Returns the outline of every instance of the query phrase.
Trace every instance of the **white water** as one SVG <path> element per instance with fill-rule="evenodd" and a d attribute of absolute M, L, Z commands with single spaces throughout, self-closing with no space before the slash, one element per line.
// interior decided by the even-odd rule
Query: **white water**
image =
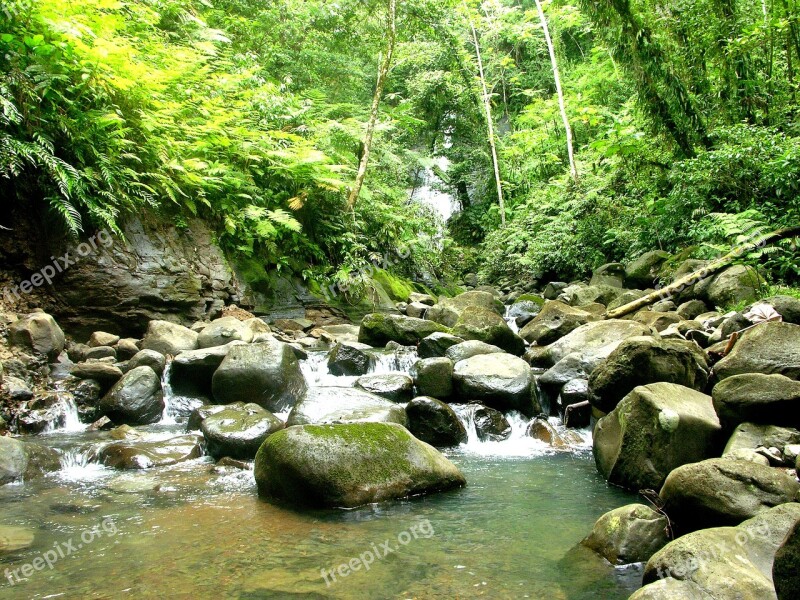
<path fill-rule="evenodd" d="M 520 329 L 517 325 L 515 317 L 508 316 L 512 308 L 512 305 L 507 305 L 505 309 L 505 313 L 504 318 L 507 323 L 509 327 L 515 334 L 519 334 Z"/>
<path fill-rule="evenodd" d="M 50 422 L 48 426 L 43 432 L 44 434 L 53 433 L 73 433 L 85 431 L 86 427 L 80 420 L 77 407 L 71 394 L 63 391 L 55 391 L 59 401 L 53 408 L 58 411 L 59 417 Z"/>
<path fill-rule="evenodd" d="M 161 381 L 164 401 L 164 408 L 160 424 L 165 425 L 174 425 L 178 423 L 172 410 L 172 405 L 174 396 L 171 384 L 172 357 L 167 355 L 166 364 L 163 372 Z"/>
<path fill-rule="evenodd" d="M 443 184 L 437 176 L 433 166 L 425 167 L 422 177 L 422 184 L 412 191 L 411 199 L 429 206 L 439 214 L 445 223 L 452 216 L 457 209 L 457 200 L 451 195 L 438 188 Z M 437 157 L 434 161 L 434 165 L 440 168 L 442 172 L 446 172 L 449 167 L 449 160 L 445 157 Z"/>

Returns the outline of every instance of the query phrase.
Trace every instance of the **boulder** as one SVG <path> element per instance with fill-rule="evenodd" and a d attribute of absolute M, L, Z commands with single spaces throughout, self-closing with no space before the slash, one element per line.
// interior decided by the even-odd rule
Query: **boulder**
<path fill-rule="evenodd" d="M 43 312 L 35 312 L 20 318 L 8 327 L 8 341 L 11 346 L 19 347 L 45 357 L 52 361 L 58 357 L 65 348 L 65 337 L 63 332 L 52 316 Z"/>
<path fill-rule="evenodd" d="M 92 332 L 88 342 L 88 346 L 92 347 L 115 346 L 120 340 L 120 336 L 100 331 Z"/>
<path fill-rule="evenodd" d="M 531 421 L 527 429 L 526 435 L 542 442 L 556 449 L 567 449 L 571 446 L 580 444 L 582 441 L 579 435 L 571 431 L 567 431 L 562 434 L 545 418 L 539 417 Z"/>
<path fill-rule="evenodd" d="M 342 388 L 326 387 L 324 388 L 312 388 L 307 391 L 290 412 L 287 422 L 287 426 L 314 424 L 360 423 L 395 423 L 405 426 L 407 422 L 404 407 L 379 396 L 364 391 L 351 388 Z"/>
<path fill-rule="evenodd" d="M 406 413 L 408 421 L 408 427 L 412 434 L 422 441 L 439 448 L 456 446 L 467 441 L 467 431 L 456 413 L 451 407 L 437 399 L 429 397 L 417 397 L 406 406 Z"/>
<path fill-rule="evenodd" d="M 725 457 L 685 465 L 673 470 L 667 478 L 660 493 L 666 512 L 682 531 L 690 531 L 708 527 L 733 526 L 775 506 L 793 501 L 800 490 L 800 485 L 795 479 L 778 469 L 748 461 L 736 460 Z"/>
<path fill-rule="evenodd" d="M 430 358 L 444 357 L 449 348 L 465 341 L 464 339 L 447 333 L 437 332 L 428 336 L 421 341 L 418 348 L 418 354 L 421 359 Z"/>
<path fill-rule="evenodd" d="M 464 420 L 473 424 L 478 438 L 481 442 L 498 442 L 507 440 L 512 434 L 512 426 L 506 418 L 501 412 L 477 403 L 462 405 L 450 405 Z"/>
<path fill-rule="evenodd" d="M 17 377 L 7 375 L 2 378 L 3 386 L 5 393 L 9 399 L 15 402 L 23 402 L 33 398 L 33 392 L 25 381 Z"/>
<path fill-rule="evenodd" d="M 456 323 L 464 310 L 468 308 L 482 308 L 494 312 L 498 315 L 504 315 L 504 307 L 502 303 L 494 294 L 484 291 L 471 291 L 459 295 L 453 298 L 442 298 L 439 303 L 432 307 L 426 314 L 426 318 L 447 327 L 453 327 Z"/>
<path fill-rule="evenodd" d="M 767 299 L 762 302 L 773 307 L 783 318 L 783 322 L 800 325 L 800 298 L 783 295 L 779 295 Z"/>
<path fill-rule="evenodd" d="M 782 451 L 786 446 L 800 444 L 800 433 L 797 429 L 785 428 L 769 425 L 759 425 L 751 423 L 744 423 L 736 427 L 725 448 L 723 455 L 727 455 L 743 449 L 750 450 L 755 450 L 761 447 L 769 448 L 774 447 Z"/>
<path fill-rule="evenodd" d="M 155 320 L 149 323 L 148 329 L 142 343 L 142 349 L 149 350 L 153 350 L 162 354 L 174 356 L 184 351 L 190 350 L 194 350 L 198 348 L 198 333 L 186 327 L 171 322 Z"/>
<path fill-rule="evenodd" d="M 110 358 L 116 360 L 116 351 L 113 347 L 105 346 L 101 346 L 97 347 L 89 348 L 84 352 L 84 360 L 100 360 L 106 358 Z"/>
<path fill-rule="evenodd" d="M 48 473 L 60 470 L 61 466 L 59 454 L 53 449 L 33 443 L 23 441 L 10 437 L 0 436 L 0 486 L 11 482 L 28 481 Z"/>
<path fill-rule="evenodd" d="M 132 338 L 120 339 L 115 346 L 118 360 L 129 360 L 139 352 L 138 341 Z"/>
<path fill-rule="evenodd" d="M 391 374 L 369 375 L 360 377 L 356 382 L 356 387 L 367 392 L 374 394 L 395 402 L 407 402 L 411 400 L 414 383 L 411 377 L 403 373 L 389 373 Z"/>
<path fill-rule="evenodd" d="M 581 543 L 613 564 L 620 565 L 645 562 L 669 542 L 669 522 L 665 516 L 642 504 L 631 504 L 611 511 L 603 515 L 595 524 L 589 536 Z"/>
<path fill-rule="evenodd" d="M 452 361 L 448 358 L 430 358 L 417 361 L 412 368 L 411 373 L 418 394 L 439 399 L 447 399 L 453 394 L 453 372 L 454 366 Z"/>
<path fill-rule="evenodd" d="M 234 341 L 241 341 L 245 343 L 251 342 L 254 336 L 254 332 L 248 324 L 234 317 L 225 317 L 213 321 L 200 332 L 198 336 L 198 345 L 200 349 L 222 346 Z"/>
<path fill-rule="evenodd" d="M 691 300 L 680 305 L 676 310 L 679 316 L 687 320 L 693 320 L 702 315 L 708 312 L 708 308 L 704 302 L 700 300 Z"/>
<path fill-rule="evenodd" d="M 488 309 L 477 307 L 469 307 L 463 310 L 453 329 L 454 334 L 466 340 L 475 340 L 499 347 L 505 351 L 518 356 L 523 355 L 525 348 L 525 344 L 522 338 L 513 332 L 504 319 L 496 313 Z"/>
<path fill-rule="evenodd" d="M 563 291 L 569 285 L 565 282 L 549 282 L 543 292 L 543 297 L 547 300 L 556 300 Z"/>
<path fill-rule="evenodd" d="M 231 349 L 212 377 L 212 389 L 215 400 L 220 403 L 227 404 L 236 402 L 255 403 L 272 412 L 282 412 L 293 406 L 306 390 L 306 384 L 294 351 L 287 345 L 272 339 L 258 344 L 235 346 Z"/>
<path fill-rule="evenodd" d="M 344 342 L 336 344 L 330 353 L 328 359 L 328 369 L 331 374 L 338 376 L 353 376 L 364 375 L 368 373 L 374 364 L 374 358 L 364 351 L 371 348 L 364 344 Z"/>
<path fill-rule="evenodd" d="M 521 328 L 528 324 L 540 313 L 545 302 L 543 298 L 532 296 L 526 293 L 522 298 L 517 300 L 508 310 L 506 314 L 506 318 L 511 318 L 515 320 L 517 327 Z"/>
<path fill-rule="evenodd" d="M 673 312 L 666 312 L 642 311 L 633 316 L 632 320 L 660 332 L 664 331 L 673 325 L 680 323 L 684 320 L 681 316 Z"/>
<path fill-rule="evenodd" d="M 648 292 L 634 289 L 625 291 L 607 305 L 607 311 L 611 311 L 626 305 L 639 299 L 647 295 Z M 651 311 L 656 309 L 651 307 Z"/>
<path fill-rule="evenodd" d="M 709 370 L 704 353 L 693 343 L 681 340 L 661 339 L 648 336 L 629 338 L 621 343 L 591 374 L 589 380 L 590 400 L 594 406 L 604 413 L 610 413 L 626 395 L 638 386 L 661 382 L 675 383 L 694 390 L 703 391 L 708 383 Z"/>
<path fill-rule="evenodd" d="M 191 388 L 200 391 L 205 394 L 211 394 L 212 380 L 214 374 L 232 349 L 238 345 L 244 345 L 244 342 L 232 342 L 231 344 L 203 349 L 182 352 L 175 357 L 171 366 L 170 381 L 175 389 L 184 389 L 189 383 Z"/>
<path fill-rule="evenodd" d="M 570 299 L 570 305 L 580 307 L 596 303 L 607 306 L 623 294 L 624 290 L 620 287 L 605 285 L 593 285 L 584 287 L 575 290 Z"/>
<path fill-rule="evenodd" d="M 153 350 L 142 350 L 132 357 L 128 363 L 128 371 L 143 366 L 147 366 L 154 370 L 160 377 L 163 373 L 166 366 L 166 357 L 162 354 Z"/>
<path fill-rule="evenodd" d="M 774 584 L 778 600 L 796 600 L 800 584 L 800 524 L 796 524 L 776 553 L 774 560 L 772 572 Z"/>
<path fill-rule="evenodd" d="M 748 373 L 779 374 L 794 379 L 800 379 L 800 325 L 776 322 L 760 324 L 744 333 L 728 355 L 714 367 L 715 376 L 720 380 L 737 375 Z"/>
<path fill-rule="evenodd" d="M 208 416 L 202 421 L 201 430 L 205 438 L 209 454 L 216 459 L 227 457 L 235 459 L 248 460 L 254 459 L 262 443 L 271 435 L 284 428 L 284 423 L 270 412 L 255 404 L 248 404 L 239 406 L 231 406 Z"/>
<path fill-rule="evenodd" d="M 773 565 L 776 553 L 787 535 L 800 519 L 800 504 L 792 503 L 776 507 L 737 526 L 705 529 L 682 536 L 664 547 L 651 558 L 645 567 L 643 581 L 645 586 L 633 595 L 630 600 L 669 600 L 676 598 L 719 600 L 775 600 L 776 594 L 772 579 Z"/>
<path fill-rule="evenodd" d="M 140 425 L 152 424 L 160 421 L 165 407 L 160 378 L 150 367 L 142 366 L 127 372 L 100 401 L 99 408 L 100 412 L 111 419 L 115 424 Z"/>
<path fill-rule="evenodd" d="M 496 346 L 475 340 L 469 340 L 455 345 L 447 349 L 445 353 L 446 357 L 451 360 L 454 364 L 459 362 L 476 356 L 490 354 L 501 354 L 505 352 L 502 349 Z"/>
<path fill-rule="evenodd" d="M 114 442 L 101 448 L 92 459 L 97 461 L 111 468 L 126 470 L 141 470 L 172 465 L 201 457 L 203 453 L 202 446 L 202 438 L 196 435 L 185 435 L 166 440 L 152 441 L 145 440 L 141 441 L 135 440 Z"/>
<path fill-rule="evenodd" d="M 565 357 L 554 366 L 542 374 L 538 381 L 540 387 L 552 397 L 556 398 L 564 386 L 571 380 L 580 379 L 584 380 L 588 379 L 592 367 L 583 360 L 582 355 L 576 352 Z"/>
<path fill-rule="evenodd" d="M 418 440 L 400 425 L 386 423 L 360 423 L 356 424 L 290 427 L 269 437 L 258 452 L 255 462 L 255 477 L 260 495 L 295 505 L 350 508 L 366 504 L 448 490 L 464 486 L 467 482 L 460 471 L 433 447 Z"/>
<path fill-rule="evenodd" d="M 532 388 L 533 379 L 530 366 L 522 359 L 506 354 L 490 354 L 476 356 L 456 363 L 453 373 L 454 390 L 460 398 L 477 400 L 486 405 L 504 411 L 516 410 L 530 417 L 533 413 Z"/>
<path fill-rule="evenodd" d="M 646 253 L 629 263 L 625 269 L 625 279 L 628 287 L 645 289 L 654 285 L 659 278 L 662 269 L 664 265 L 671 257 L 668 253 L 660 250 L 650 252 Z"/>
<path fill-rule="evenodd" d="M 613 351 L 626 339 L 633 337 L 648 336 L 651 332 L 648 327 L 626 320 L 606 320 L 604 321 L 591 322 L 578 328 L 548 347 L 547 355 L 550 361 L 554 365 L 570 354 L 579 353 L 583 356 L 583 360 L 593 369 L 601 362 L 610 356 Z"/>
<path fill-rule="evenodd" d="M 769 425 L 775 425 L 800 428 L 800 381 L 793 380 L 781 375 L 766 375 L 758 373 L 751 373 L 726 378 L 714 387 L 712 394 L 714 405 L 723 427 L 730 431 L 739 425 L 746 422 Z"/>
<path fill-rule="evenodd" d="M 425 304 L 415 302 L 407 305 L 405 312 L 408 316 L 416 318 L 424 318 L 426 314 L 431 307 Z"/>
<path fill-rule="evenodd" d="M 520 336 L 529 343 L 543 346 L 555 342 L 579 327 L 597 319 L 595 315 L 586 311 L 572 307 L 558 301 L 550 301 L 545 304 L 539 314 L 521 330 Z"/>
<path fill-rule="evenodd" d="M 189 418 L 186 428 L 187 432 L 200 431 L 203 422 L 209 417 L 230 408 L 242 408 L 246 405 L 243 403 L 235 403 L 228 405 L 207 405 L 201 406 L 193 410 Z"/>
<path fill-rule="evenodd" d="M 447 328 L 433 321 L 418 319 L 406 316 L 378 313 L 365 315 L 362 321 L 358 341 L 374 347 L 384 347 L 390 340 L 406 346 L 415 346 L 426 337 L 436 332 L 450 333 Z"/>
<path fill-rule="evenodd" d="M 122 370 L 115 365 L 102 362 L 93 361 L 76 364 L 70 370 L 70 374 L 75 377 L 82 380 L 92 380 L 98 382 L 103 390 L 108 390 L 122 378 L 123 374 Z"/>
<path fill-rule="evenodd" d="M 436 299 L 432 296 L 428 294 L 418 293 L 410 293 L 408 300 L 410 304 L 415 303 L 419 303 L 428 306 L 434 306 L 436 303 Z"/>
<path fill-rule="evenodd" d="M 623 289 L 626 276 L 625 266 L 619 263 L 610 263 L 597 268 L 594 272 L 590 282 L 590 286 L 597 286 L 604 285 Z"/>
<path fill-rule="evenodd" d="M 598 421 L 594 432 L 593 451 L 598 470 L 609 482 L 632 490 L 659 489 L 670 472 L 682 465 L 703 460 L 715 454 L 721 428 L 710 397 L 691 389 L 672 383 L 657 383 L 635 388 L 611 413 Z"/>
<path fill-rule="evenodd" d="M 757 300 L 761 290 L 767 285 L 754 268 L 743 265 L 733 265 L 709 280 L 708 284 L 702 287 L 697 286 L 697 293 L 702 295 L 713 306 L 725 307 Z"/>

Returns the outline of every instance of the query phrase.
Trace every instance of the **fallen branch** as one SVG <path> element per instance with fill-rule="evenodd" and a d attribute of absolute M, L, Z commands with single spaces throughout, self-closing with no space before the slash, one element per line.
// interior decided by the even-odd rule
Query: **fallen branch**
<path fill-rule="evenodd" d="M 737 247 L 728 254 L 712 262 L 702 269 L 686 276 L 666 287 L 651 293 L 635 301 L 613 310 L 606 312 L 606 318 L 611 319 L 620 318 L 659 301 L 669 299 L 689 287 L 712 276 L 738 259 L 755 249 L 771 245 L 782 240 L 800 236 L 800 227 L 792 227 L 761 235 L 749 242 Z"/>

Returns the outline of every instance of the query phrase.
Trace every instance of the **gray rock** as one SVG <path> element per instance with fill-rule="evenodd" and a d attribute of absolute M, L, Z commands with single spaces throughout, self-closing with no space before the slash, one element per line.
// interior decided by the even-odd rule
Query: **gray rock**
<path fill-rule="evenodd" d="M 608 312 L 626 305 L 639 299 L 647 295 L 648 292 L 641 290 L 634 289 L 625 291 L 615 299 L 610 302 L 607 307 Z M 651 308 L 651 310 L 655 310 L 655 308 Z"/>
<path fill-rule="evenodd" d="M 714 367 L 714 372 L 719 380 L 746 373 L 779 374 L 794 379 L 800 379 L 800 325 L 773 322 L 759 325 L 744 333 L 731 352 Z"/>
<path fill-rule="evenodd" d="M 100 346 L 96 347 L 88 348 L 84 354 L 85 360 L 100 360 L 106 358 L 116 359 L 116 351 L 113 347 L 105 346 Z"/>
<path fill-rule="evenodd" d="M 703 460 L 714 455 L 718 436 L 721 428 L 710 397 L 685 387 L 670 383 L 656 383 L 634 389 L 610 414 L 598 421 L 594 433 L 593 451 L 598 470 L 609 482 L 632 490 L 659 489 L 670 472 L 682 465 Z"/>
<path fill-rule="evenodd" d="M 469 307 L 463 310 L 453 329 L 454 334 L 466 340 L 475 340 L 499 347 L 505 351 L 520 357 L 524 352 L 525 346 L 523 339 L 512 331 L 504 319 L 496 313 L 488 309 L 477 307 Z"/>
<path fill-rule="evenodd" d="M 783 321 L 788 323 L 800 325 L 800 298 L 796 298 L 791 296 L 780 295 L 766 299 L 763 302 L 772 306 L 783 317 Z"/>
<path fill-rule="evenodd" d="M 166 366 L 166 357 L 162 354 L 153 350 L 142 350 L 132 357 L 128 364 L 128 370 L 132 370 L 141 366 L 147 366 L 154 370 L 160 377 L 162 375 Z"/>
<path fill-rule="evenodd" d="M 198 334 L 190 329 L 176 324 L 165 321 L 151 321 L 144 339 L 142 343 L 142 349 L 149 350 L 154 350 L 164 355 L 176 355 L 184 351 L 198 349 Z"/>
<path fill-rule="evenodd" d="M 337 343 L 331 352 L 328 359 L 328 369 L 333 375 L 342 376 L 354 376 L 367 374 L 370 370 L 374 363 L 374 358 L 364 351 L 365 346 L 361 344 L 341 343 Z"/>
<path fill-rule="evenodd" d="M 725 379 L 715 386 L 712 395 L 715 407 L 723 427 L 730 430 L 743 423 L 749 422 L 753 423 L 800 428 L 800 381 L 795 381 L 781 375 L 765 375 L 757 373 L 733 376 Z"/>
<path fill-rule="evenodd" d="M 429 397 L 417 397 L 406 406 L 406 413 L 408 421 L 408 428 L 415 437 L 435 447 L 442 448 L 456 446 L 467 441 L 467 431 L 456 413 L 451 407 L 437 399 Z"/>
<path fill-rule="evenodd" d="M 411 370 L 411 374 L 418 394 L 423 396 L 427 396 L 439 399 L 447 399 L 453 394 L 453 371 L 454 367 L 453 363 L 450 359 L 442 357 L 443 358 L 435 358 L 423 359 L 415 363 Z"/>
<path fill-rule="evenodd" d="M 129 360 L 139 352 L 138 341 L 132 338 L 120 339 L 115 346 L 118 360 Z"/>
<path fill-rule="evenodd" d="M 445 352 L 445 356 L 455 364 L 463 360 L 466 360 L 475 356 L 491 354 L 500 354 L 504 353 L 502 348 L 476 340 L 470 340 L 455 345 L 449 348 Z"/>
<path fill-rule="evenodd" d="M 589 548 L 613 564 L 629 564 L 646 561 L 670 541 L 668 535 L 669 523 L 666 517 L 647 506 L 640 504 L 631 504 L 611 511 L 605 514 L 596 522 L 590 535 L 582 541 L 583 545 Z"/>
<path fill-rule="evenodd" d="M 450 334 L 440 332 L 436 332 L 428 336 L 421 341 L 418 348 L 418 356 L 423 359 L 428 358 L 444 357 L 449 348 L 465 341 L 464 339 Z"/>
<path fill-rule="evenodd" d="M 759 425 L 751 423 L 744 423 L 736 427 L 725 448 L 724 456 L 742 449 L 754 450 L 760 447 L 775 447 L 782 450 L 789 445 L 800 444 L 800 432 L 796 429 L 778 427 L 770 425 Z"/>
<path fill-rule="evenodd" d="M 453 298 L 442 298 L 439 303 L 434 306 L 428 311 L 426 318 L 447 327 L 453 327 L 456 323 L 464 310 L 468 308 L 482 308 L 494 312 L 498 315 L 502 316 L 504 312 L 503 304 L 497 298 L 494 294 L 484 291 L 471 291 L 459 295 Z"/>
<path fill-rule="evenodd" d="M 619 263 L 610 263 L 597 268 L 594 272 L 590 282 L 590 286 L 598 286 L 602 285 L 620 288 L 623 288 L 626 276 L 625 266 Z"/>
<path fill-rule="evenodd" d="M 357 388 L 382 397 L 395 402 L 407 402 L 411 400 L 414 383 L 411 377 L 403 373 L 390 373 L 392 374 L 369 375 L 360 377 L 356 382 Z"/>
<path fill-rule="evenodd" d="M 165 440 L 154 441 L 142 440 L 130 440 L 114 442 L 100 449 L 94 459 L 108 467 L 123 470 L 143 470 L 152 468 L 169 466 L 198 458 L 203 455 L 202 446 L 202 438 L 195 435 L 185 435 Z"/>
<path fill-rule="evenodd" d="M 205 405 L 194 409 L 190 416 L 187 426 L 187 431 L 189 432 L 201 430 L 202 423 L 209 417 L 220 412 L 233 408 L 243 408 L 246 404 L 239 402 L 228 405 Z"/>
<path fill-rule="evenodd" d="M 677 313 L 683 318 L 687 320 L 693 320 L 702 315 L 708 312 L 708 308 L 705 303 L 700 300 L 693 300 L 686 302 L 677 308 Z"/>
<path fill-rule="evenodd" d="M 575 353 L 581 353 L 587 365 L 591 366 L 592 370 L 601 362 L 610 356 L 613 351 L 626 339 L 639 336 L 648 336 L 651 332 L 649 328 L 631 321 L 623 320 L 607 320 L 588 323 L 573 331 L 548 347 L 548 357 L 553 365 L 569 355 Z"/>
<path fill-rule="evenodd" d="M 104 332 L 99 331 L 92 333 L 87 344 L 90 347 L 115 346 L 120 340 L 120 336 Z"/>
<path fill-rule="evenodd" d="M 6 375 L 3 379 L 3 386 L 9 399 L 15 402 L 23 402 L 33 398 L 33 392 L 25 381 L 17 377 Z"/>
<path fill-rule="evenodd" d="M 0 436 L 0 486 L 8 483 L 35 479 L 47 473 L 60 470 L 61 466 L 59 455 L 55 450 L 29 442 L 24 442 L 10 437 Z"/>
<path fill-rule="evenodd" d="M 565 336 L 582 325 L 597 320 L 596 315 L 557 301 L 546 302 L 539 314 L 521 330 L 520 335 L 525 341 L 542 346 L 550 344 Z"/>
<path fill-rule="evenodd" d="M 10 345 L 22 348 L 31 351 L 36 354 L 45 356 L 52 361 L 65 349 L 65 338 L 64 333 L 51 315 L 41 312 L 36 312 L 22 317 L 10 325 L 8 331 L 8 340 Z"/>
<path fill-rule="evenodd" d="M 361 423 L 395 423 L 405 426 L 407 422 L 404 407 L 379 396 L 364 391 L 351 388 L 327 388 L 310 388 L 293 408 L 288 417 L 287 426 L 314 424 Z"/>
<path fill-rule="evenodd" d="M 227 457 L 235 459 L 247 460 L 254 459 L 262 443 L 272 434 L 284 428 L 284 423 L 274 415 L 256 404 L 249 404 L 241 406 L 232 406 L 208 416 L 202 421 L 201 430 L 205 438 L 209 454 L 216 459 Z"/>
<path fill-rule="evenodd" d="M 644 289 L 653 286 L 659 278 L 662 269 L 664 265 L 671 257 L 668 253 L 660 250 L 650 252 L 646 253 L 631 262 L 626 266 L 625 273 L 626 284 L 630 287 Z"/>
<path fill-rule="evenodd" d="M 620 287 L 607 285 L 591 285 L 577 289 L 570 299 L 570 305 L 580 307 L 596 303 L 607 306 L 623 294 L 624 290 Z"/>
<path fill-rule="evenodd" d="M 754 268 L 743 265 L 733 265 L 712 278 L 702 291 L 698 289 L 698 293 L 702 293 L 712 306 L 719 306 L 723 307 L 730 306 L 744 302 L 750 302 L 755 301 L 766 284 Z"/>
<path fill-rule="evenodd" d="M 100 362 L 87 362 L 74 365 L 71 369 L 70 374 L 81 380 L 92 380 L 98 382 L 101 386 L 106 391 L 123 377 L 123 371 L 116 366 L 111 364 Z"/>
<path fill-rule="evenodd" d="M 235 341 L 241 341 L 245 343 L 249 343 L 253 340 L 254 334 L 253 330 L 245 323 L 234 317 L 225 317 L 213 321 L 200 332 L 197 339 L 199 348 L 202 349 L 225 345 Z"/>
<path fill-rule="evenodd" d="M 374 347 L 382 347 L 391 341 L 408 346 L 415 346 L 426 337 L 436 332 L 450 333 L 447 328 L 433 321 L 418 319 L 406 316 L 377 313 L 373 313 L 365 316 L 361 324 L 358 341 Z"/>
<path fill-rule="evenodd" d="M 426 314 L 431 307 L 425 304 L 415 302 L 410 304 L 406 308 L 406 313 L 409 317 L 420 318 L 425 318 Z"/>
<path fill-rule="evenodd" d="M 149 367 L 142 366 L 130 371 L 123 376 L 100 402 L 99 408 L 102 414 L 108 417 L 117 424 L 144 425 L 158 422 L 161 418 L 165 406 L 159 376 Z"/>
<path fill-rule="evenodd" d="M 543 295 L 546 300 L 556 300 L 561 293 L 569 285 L 564 282 L 551 282 L 547 284 L 544 290 Z"/>
<path fill-rule="evenodd" d="M 432 296 L 427 294 L 417 293 L 411 293 L 409 297 L 409 304 L 414 303 L 418 303 L 429 306 L 434 306 L 436 303 L 436 299 Z"/>
<path fill-rule="evenodd" d="M 461 398 L 477 400 L 486 405 L 503 411 L 517 410 L 526 415 L 533 415 L 533 404 L 531 395 L 532 375 L 530 366 L 522 359 L 506 354 L 489 354 L 476 356 L 458 363 L 454 366 L 453 379 L 455 392 Z"/>
<path fill-rule="evenodd" d="M 512 434 L 512 429 L 511 425 L 504 415 L 500 411 L 475 403 L 464 405 L 451 405 L 454 410 L 466 420 L 470 421 L 474 424 L 477 436 L 480 441 L 498 442 L 507 440 Z"/>

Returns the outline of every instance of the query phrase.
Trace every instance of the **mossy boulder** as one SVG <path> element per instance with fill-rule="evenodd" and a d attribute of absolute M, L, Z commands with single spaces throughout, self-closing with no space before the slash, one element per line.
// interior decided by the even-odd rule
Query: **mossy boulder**
<path fill-rule="evenodd" d="M 217 459 L 225 457 L 236 459 L 249 460 L 254 458 L 259 448 L 270 435 L 284 428 L 284 423 L 270 412 L 255 404 L 232 406 L 208 416 L 202 421 L 201 430 L 205 438 L 209 455 Z"/>
<path fill-rule="evenodd" d="M 309 389 L 290 412 L 287 422 L 287 426 L 314 424 L 375 422 L 387 422 L 406 426 L 406 416 L 403 406 L 374 394 L 359 389 L 347 388 L 324 387 Z"/>
<path fill-rule="evenodd" d="M 800 426 L 800 381 L 793 380 L 781 375 L 768 375 L 753 373 L 728 377 L 716 385 L 712 393 L 715 408 L 724 427 L 730 430 L 743 423 L 769 424 L 796 428 Z"/>
<path fill-rule="evenodd" d="M 289 427 L 269 437 L 260 448 L 255 461 L 255 479 L 261 496 L 298 506 L 351 508 L 367 504 L 443 491 L 464 486 L 467 482 L 459 469 L 433 447 L 417 439 L 403 427 L 395 424 L 373 423 L 308 426 Z"/>
<path fill-rule="evenodd" d="M 60 459 L 58 453 L 53 449 L 33 443 L 22 441 L 11 437 L 0 436 L 0 485 L 21 481 L 26 481 L 40 477 L 47 473 L 58 471 L 61 467 Z"/>
<path fill-rule="evenodd" d="M 743 334 L 730 353 L 715 366 L 714 371 L 718 380 L 746 373 L 779 374 L 796 380 L 800 379 L 800 325 L 776 322 L 758 325 Z"/>
<path fill-rule="evenodd" d="M 565 336 L 582 325 L 598 319 L 594 314 L 571 306 L 559 301 L 549 301 L 543 307 L 539 314 L 521 330 L 520 335 L 525 341 L 542 346 L 550 344 Z"/>
<path fill-rule="evenodd" d="M 453 327 L 466 308 L 482 308 L 493 312 L 499 315 L 503 315 L 505 310 L 501 301 L 491 292 L 483 291 L 471 291 L 459 295 L 453 298 L 443 298 L 427 312 L 426 318 L 430 320 L 441 324 L 447 327 Z"/>
<path fill-rule="evenodd" d="M 453 329 L 454 334 L 466 340 L 475 340 L 496 346 L 514 355 L 521 356 L 525 350 L 525 344 L 522 338 L 513 332 L 502 316 L 488 309 L 477 307 L 468 307 L 461 314 Z"/>
<path fill-rule="evenodd" d="M 375 347 L 384 347 L 388 342 L 393 341 L 405 346 L 415 346 L 425 338 L 436 332 L 451 333 L 448 328 L 432 321 L 405 316 L 380 313 L 375 313 L 364 316 L 359 333 L 359 342 Z"/>
<path fill-rule="evenodd" d="M 669 523 L 666 517 L 647 506 L 640 504 L 631 504 L 611 511 L 603 515 L 595 524 L 589 536 L 581 543 L 613 564 L 629 564 L 646 561 L 669 542 L 668 531 Z"/>

